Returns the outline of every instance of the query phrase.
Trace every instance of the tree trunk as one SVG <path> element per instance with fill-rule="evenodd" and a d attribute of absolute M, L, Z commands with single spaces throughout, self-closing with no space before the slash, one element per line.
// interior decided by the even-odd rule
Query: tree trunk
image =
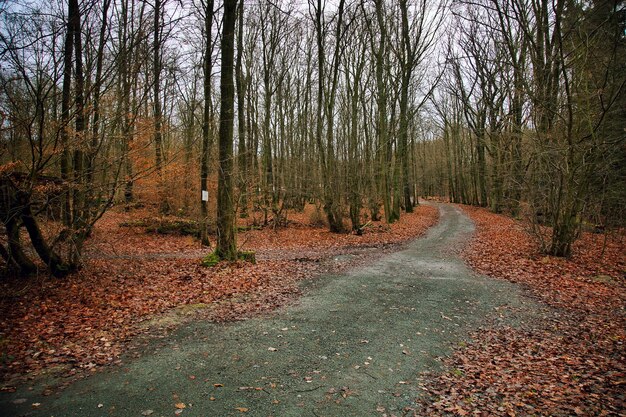
<path fill-rule="evenodd" d="M 134 186 L 133 175 L 133 165 L 130 153 L 132 140 L 131 131 L 130 101 L 131 99 L 131 82 L 129 72 L 130 62 L 132 62 L 132 52 L 128 46 L 129 19 L 128 0 L 124 0 L 121 4 L 120 31 L 119 39 L 120 47 L 120 53 L 118 58 L 119 74 L 119 81 L 121 93 L 121 97 L 119 101 L 120 111 L 119 117 L 121 125 L 122 146 L 125 174 L 124 199 L 126 204 L 130 204 L 134 200 L 133 190 Z"/>
<path fill-rule="evenodd" d="M 86 233 L 85 229 L 88 223 L 88 220 L 84 211 L 85 201 L 84 161 L 85 121 L 84 94 L 84 76 L 83 71 L 81 29 L 78 0 L 70 0 L 70 4 L 74 3 L 73 7 L 78 15 L 74 19 L 74 44 L 76 57 L 75 58 L 75 105 L 76 109 L 75 124 L 75 140 L 76 144 L 74 152 L 74 163 L 73 172 L 74 184 L 72 208 L 72 222 L 73 228 L 81 233 Z M 72 252 L 70 262 L 77 264 L 80 250 L 81 249 L 72 243 Z"/>
<path fill-rule="evenodd" d="M 93 117 L 90 148 L 87 159 L 86 174 L 87 191 L 86 192 L 84 212 L 90 217 L 93 215 L 92 201 L 96 198 L 94 192 L 95 159 L 99 149 L 100 137 L 100 100 L 102 84 L 102 78 L 104 54 L 104 49 L 106 44 L 107 34 L 108 12 L 112 0 L 105 0 L 103 4 L 102 23 L 100 30 L 98 44 L 95 80 L 93 88 Z"/>
<path fill-rule="evenodd" d="M 32 213 L 29 201 L 29 197 L 22 192 L 18 192 L 17 203 L 20 208 L 20 217 L 29 235 L 32 244 L 40 258 L 49 268 L 52 274 L 56 277 L 63 277 L 76 269 L 78 265 L 75 261 L 75 258 L 71 258 L 69 263 L 64 262 L 61 258 L 47 243 L 39 227 L 35 218 Z M 75 245 L 79 246 L 79 242 Z"/>
<path fill-rule="evenodd" d="M 208 198 L 205 198 L 205 194 L 208 195 L 209 157 L 211 145 L 211 131 L 210 127 L 211 121 L 211 83 L 212 61 L 212 23 L 214 15 L 214 0 L 207 0 L 205 11 L 205 23 L 204 34 L 206 43 L 203 60 L 203 76 L 204 74 L 203 87 L 204 101 L 202 131 L 201 170 L 201 225 L 201 243 L 207 247 L 210 243 L 208 237 Z"/>
<path fill-rule="evenodd" d="M 237 0 L 225 0 L 224 8 L 221 63 L 220 86 L 220 99 L 219 158 L 218 187 L 217 218 L 217 242 L 216 253 L 220 259 L 235 260 L 237 256 L 233 194 L 233 148 L 234 96 L 233 70 L 234 54 L 234 38 Z"/>
<path fill-rule="evenodd" d="M 159 209 L 161 213 L 168 213 L 170 209 L 164 187 L 163 166 L 164 157 L 163 152 L 163 144 L 162 131 L 163 119 L 161 97 L 161 82 L 162 62 L 161 51 L 162 47 L 161 42 L 162 26 L 161 28 L 162 6 L 161 0 L 154 0 L 154 22 L 153 45 L 153 70 L 154 74 L 153 87 L 153 95 L 154 138 L 155 150 L 155 167 L 157 175 L 157 183 L 159 203 Z"/>
<path fill-rule="evenodd" d="M 244 1 L 240 0 L 238 10 L 238 36 L 237 41 L 236 76 L 237 101 L 238 121 L 238 174 L 240 198 L 240 216 L 243 218 L 247 217 L 248 202 L 247 193 L 247 178 L 248 174 L 247 169 L 246 134 L 245 103 L 246 81 L 243 74 L 242 62 L 243 52 L 244 16 Z"/>
<path fill-rule="evenodd" d="M 375 65 L 376 87 L 378 112 L 377 125 L 378 147 L 381 151 L 380 153 L 381 181 L 381 192 L 383 199 L 384 212 L 387 223 L 393 223 L 398 219 L 393 206 L 393 199 L 394 191 L 393 187 L 392 148 L 388 130 L 387 107 L 387 99 L 388 89 L 384 79 L 385 65 L 384 61 L 387 53 L 387 48 L 386 44 L 387 38 L 385 19 L 382 0 L 375 0 L 376 12 L 376 16 L 380 32 L 378 46 L 374 52 L 375 58 Z"/>
<path fill-rule="evenodd" d="M 345 0 L 339 0 L 337 19 L 335 35 L 335 45 L 333 53 L 332 68 L 330 85 L 326 97 L 326 125 L 327 125 L 325 150 L 326 154 L 326 166 L 327 172 L 325 186 L 325 208 L 331 232 L 338 233 L 345 232 L 341 210 L 341 200 L 338 194 L 340 189 L 338 180 L 338 176 L 334 144 L 334 124 L 335 117 L 334 113 L 338 80 L 338 75 L 340 62 L 341 48 L 340 44 L 342 33 L 343 16 Z"/>
<path fill-rule="evenodd" d="M 68 10 L 67 29 L 64 48 L 63 69 L 63 79 L 61 105 L 61 131 L 60 135 L 62 151 L 61 152 L 60 164 L 61 178 L 67 183 L 70 178 L 70 150 L 69 135 L 70 109 L 71 105 L 70 100 L 72 77 L 72 61 L 75 37 L 74 33 L 76 25 L 75 21 L 78 17 L 78 12 L 75 8 L 75 2 L 71 0 L 68 4 Z M 69 189 L 63 193 L 62 200 L 62 216 L 63 222 L 68 228 L 71 224 L 71 194 Z"/>
<path fill-rule="evenodd" d="M 401 53 L 402 58 L 400 63 L 401 83 L 399 125 L 399 147 L 398 152 L 401 159 L 401 166 L 402 170 L 401 181 L 405 210 L 408 214 L 413 212 L 412 189 L 409 164 L 410 158 L 408 144 L 408 97 L 413 67 L 413 56 L 410 38 L 408 16 L 407 0 L 400 0 L 400 4 L 402 28 Z"/>
<path fill-rule="evenodd" d="M 4 222 L 7 235 L 8 245 L 6 252 L 3 256 L 6 260 L 7 264 L 11 265 L 17 269 L 21 275 L 27 275 L 35 271 L 36 271 L 36 266 L 28 257 L 24 252 L 20 240 L 19 228 L 15 216 L 9 213 Z"/>

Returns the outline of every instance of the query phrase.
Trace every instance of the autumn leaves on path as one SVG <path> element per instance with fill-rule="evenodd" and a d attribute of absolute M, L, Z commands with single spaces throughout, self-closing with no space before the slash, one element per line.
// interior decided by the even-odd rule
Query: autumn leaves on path
<path fill-rule="evenodd" d="M 139 223 L 147 216 L 155 215 L 146 210 L 110 211 L 98 224 L 86 247 L 87 253 L 84 269 L 61 280 L 44 276 L 29 280 L 0 280 L 0 356 L 2 360 L 0 370 L 4 391 L 11 391 L 25 376 L 29 378 L 52 374 L 70 377 L 93 373 L 102 367 L 122 363 L 121 352 L 128 352 L 137 336 L 177 324 L 191 316 L 218 322 L 235 320 L 271 311 L 290 302 L 300 294 L 299 282 L 326 272 L 344 269 L 356 263 L 368 262 L 422 234 L 437 221 L 437 209 L 422 204 L 413 214 L 403 216 L 400 221 L 390 226 L 373 221 L 362 236 L 351 234 L 339 235 L 331 233 L 322 225 L 310 223 L 312 205 L 301 213 L 289 213 L 289 228 L 248 230 L 240 234 L 241 249 L 256 251 L 257 263 L 253 265 L 247 262 L 225 263 L 209 268 L 201 266 L 201 260 L 210 250 L 190 236 L 150 234 L 143 227 L 129 227 L 121 225 Z"/>
<path fill-rule="evenodd" d="M 113 415 L 130 416 L 152 411 L 157 415 L 185 414 L 230 416 L 246 412 L 256 416 L 318 415 L 323 416 L 357 416 L 401 413 L 412 404 L 421 390 L 416 377 L 422 371 L 437 368 L 438 358 L 460 343 L 468 330 L 477 326 L 498 307 L 506 305 L 528 310 L 512 285 L 472 275 L 454 252 L 471 232 L 472 224 L 453 206 L 441 206 L 440 223 L 428 231 L 427 236 L 412 243 L 405 250 L 388 255 L 367 266 L 358 268 L 342 275 L 329 275 L 310 282 L 299 304 L 280 311 L 274 316 L 221 325 L 198 320 L 182 327 L 161 343 L 153 342 L 140 357 L 128 362 L 123 369 L 94 375 L 82 383 L 72 385 L 61 394 L 42 398 L 37 391 L 15 393 L 28 399 L 28 403 L 42 403 L 36 411 L 46 415 L 89 415 L 98 413 L 99 407 Z"/>
<path fill-rule="evenodd" d="M 473 334 L 474 343 L 460 349 L 446 361 L 446 371 L 428 380 L 424 391 L 431 395 L 425 397 L 419 413 L 423 415 L 522 416 L 528 415 L 553 416 L 623 416 L 626 411 L 626 281 L 626 240 L 619 233 L 611 235 L 584 233 L 576 244 L 572 259 L 549 257 L 539 252 L 537 243 L 520 222 L 476 208 L 463 207 L 477 225 L 477 232 L 463 255 L 474 269 L 496 278 L 516 283 L 532 297 L 550 308 L 542 318 L 514 328 L 503 321 Z"/>
<path fill-rule="evenodd" d="M 192 313 L 196 320 L 171 321 L 174 332 L 149 336 L 147 345 L 124 356 L 120 364 L 61 391 L 51 390 L 41 378 L 0 395 L 0 415 L 113 416 L 170 415 L 338 416 L 463 415 L 487 416 L 542 415 L 617 415 L 624 410 L 624 303 L 626 299 L 622 277 L 626 260 L 623 240 L 584 234 L 571 261 L 546 257 L 537 252 L 537 246 L 519 222 L 483 210 L 464 207 L 478 229 L 467 246 L 473 225 L 457 206 L 439 205 L 440 221 L 426 236 L 391 254 L 382 242 L 400 242 L 409 235 L 406 222 L 379 233 L 371 245 L 351 245 L 349 235 L 334 246 L 307 228 L 291 230 L 296 242 L 308 238 L 322 242 L 308 251 L 296 246 L 282 251 L 259 233 L 261 262 L 258 267 L 231 266 L 217 270 L 210 278 L 192 274 L 198 270 L 177 270 L 190 262 L 186 259 L 157 261 L 169 278 L 154 281 L 127 261 L 128 271 L 117 280 L 128 289 L 144 287 L 145 291 L 99 293 L 110 301 L 124 295 L 111 311 L 101 302 L 99 313 L 85 319 L 96 327 L 103 312 L 110 311 L 113 320 L 131 318 L 123 340 L 116 345 L 104 337 L 105 348 L 124 346 L 137 329 L 130 306 L 148 305 L 139 316 L 169 326 L 170 314 L 155 314 L 154 301 L 159 289 L 170 288 L 161 311 Z M 81 343 L 77 333 L 42 333 L 40 325 L 31 327 L 41 340 Z M 419 216 L 403 218 L 418 231 L 434 220 L 433 207 L 421 206 Z M 44 321 L 58 316 L 60 301 L 47 293 Z M 86 282 L 70 281 L 73 293 L 82 297 L 97 286 L 82 287 Z M 258 313 L 270 311 L 303 293 L 298 303 L 256 318 Z M 220 293 L 209 309 L 198 299 Z M 475 269 L 500 280 L 472 274 L 459 255 Z M 95 350 L 88 349 L 73 362 L 77 366 Z M 318 273 L 318 279 L 297 283 L 297 279 Z M 115 326 L 97 328 L 118 336 Z M 243 322 L 214 323 L 234 318 L 249 318 Z M 58 360 L 42 364 L 63 363 L 63 357 L 43 352 Z M 184 308 L 171 308 L 182 301 Z M 131 276 L 139 281 L 129 286 Z M 47 328 L 55 329 L 56 318 Z M 138 264 L 155 263 L 145 259 Z"/>

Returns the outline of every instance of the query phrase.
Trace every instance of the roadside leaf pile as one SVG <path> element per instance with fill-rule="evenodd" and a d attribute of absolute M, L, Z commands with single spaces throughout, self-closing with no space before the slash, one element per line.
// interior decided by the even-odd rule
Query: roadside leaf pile
<path fill-rule="evenodd" d="M 437 209 L 421 205 L 414 214 L 403 216 L 400 222 L 389 227 L 377 223 L 362 236 L 333 234 L 305 223 L 294 223 L 287 229 L 263 229 L 242 233 L 239 237 L 244 249 L 257 251 L 258 262 L 254 265 L 246 262 L 221 263 L 211 268 L 201 267 L 200 260 L 209 250 L 188 236 L 150 234 L 139 228 L 119 227 L 120 223 L 145 214 L 112 212 L 99 223 L 87 248 L 87 258 L 83 270 L 62 280 L 42 276 L 29 280 L 5 280 L 0 283 L 0 361 L 3 383 L 2 390 L 12 390 L 14 382 L 44 373 L 82 376 L 104 365 L 121 363 L 123 352 L 128 352 L 138 335 L 168 329 L 168 314 L 175 313 L 216 321 L 235 320 L 271 311 L 293 300 L 299 293 L 298 281 L 329 270 L 336 271 L 358 262 L 369 262 L 379 250 L 351 257 L 352 261 L 338 262 L 331 255 L 372 247 L 378 249 L 416 237 L 437 221 Z"/>
<path fill-rule="evenodd" d="M 427 394 L 420 401 L 418 415 L 503 416 L 531 415 L 572 416 L 579 415 L 626 416 L 626 287 L 624 279 L 626 268 L 626 236 L 617 233 L 605 241 L 605 235 L 585 233 L 575 246 L 573 256 L 570 260 L 548 257 L 539 253 L 537 244 L 518 221 L 477 208 L 463 207 L 477 225 L 477 233 L 464 254 L 468 263 L 478 272 L 521 284 L 533 298 L 546 305 L 547 309 L 542 319 L 513 328 L 496 325 L 476 332 L 470 345 L 457 351 L 453 357 L 445 360 L 446 372 L 428 379 L 423 387 Z"/>

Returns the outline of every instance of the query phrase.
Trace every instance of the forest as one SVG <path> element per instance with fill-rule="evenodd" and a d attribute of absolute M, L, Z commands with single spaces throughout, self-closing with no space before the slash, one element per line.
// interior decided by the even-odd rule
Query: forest
<path fill-rule="evenodd" d="M 626 315 L 626 2 L 619 0 L 0 0 L 0 415 L 234 415 L 517 416 L 624 415 Z"/>
<path fill-rule="evenodd" d="M 567 257 L 581 230 L 621 228 L 626 204 L 626 152 L 624 128 L 626 121 L 626 9 L 620 1 L 530 0 L 453 2 L 337 0 L 234 2 L 156 0 L 152 3 L 128 0 L 41 2 L 27 0 L 3 3 L 0 12 L 0 100 L 2 123 L 0 134 L 1 215 L 4 228 L 0 251 L 6 267 L 27 275 L 43 264 L 58 277 L 80 267 L 82 246 L 97 221 L 113 206 L 151 205 L 162 215 L 174 214 L 197 222 L 203 244 L 215 243 L 220 258 L 236 258 L 235 218 L 253 216 L 255 224 L 281 226 L 288 210 L 302 210 L 306 203 L 316 204 L 333 233 L 358 232 L 369 219 L 392 223 L 418 204 L 418 196 L 436 196 L 529 220 L 548 254 Z"/>

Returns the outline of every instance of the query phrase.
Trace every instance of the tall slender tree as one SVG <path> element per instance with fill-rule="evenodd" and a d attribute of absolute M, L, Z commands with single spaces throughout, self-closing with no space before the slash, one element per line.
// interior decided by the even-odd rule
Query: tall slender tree
<path fill-rule="evenodd" d="M 210 242 L 208 236 L 208 189 L 209 163 L 210 151 L 212 143 L 212 131 L 211 127 L 212 119 L 212 90 L 211 77 L 213 65 L 212 55 L 213 51 L 213 45 L 212 36 L 214 13 L 214 0 L 204 0 L 204 29 L 203 34 L 204 39 L 203 62 L 203 96 L 204 104 L 203 108 L 202 125 L 201 159 L 200 176 L 200 185 L 201 193 L 200 197 L 201 215 L 201 238 L 202 244 L 208 246 Z"/>
<path fill-rule="evenodd" d="M 234 205 L 233 170 L 233 139 L 234 117 L 234 102 L 235 90 L 233 77 L 234 73 L 234 43 L 237 0 L 225 0 L 222 32 L 220 86 L 220 110 L 219 143 L 218 197 L 217 206 L 217 239 L 216 254 L 222 259 L 233 260 L 237 258 L 236 235 Z"/>

